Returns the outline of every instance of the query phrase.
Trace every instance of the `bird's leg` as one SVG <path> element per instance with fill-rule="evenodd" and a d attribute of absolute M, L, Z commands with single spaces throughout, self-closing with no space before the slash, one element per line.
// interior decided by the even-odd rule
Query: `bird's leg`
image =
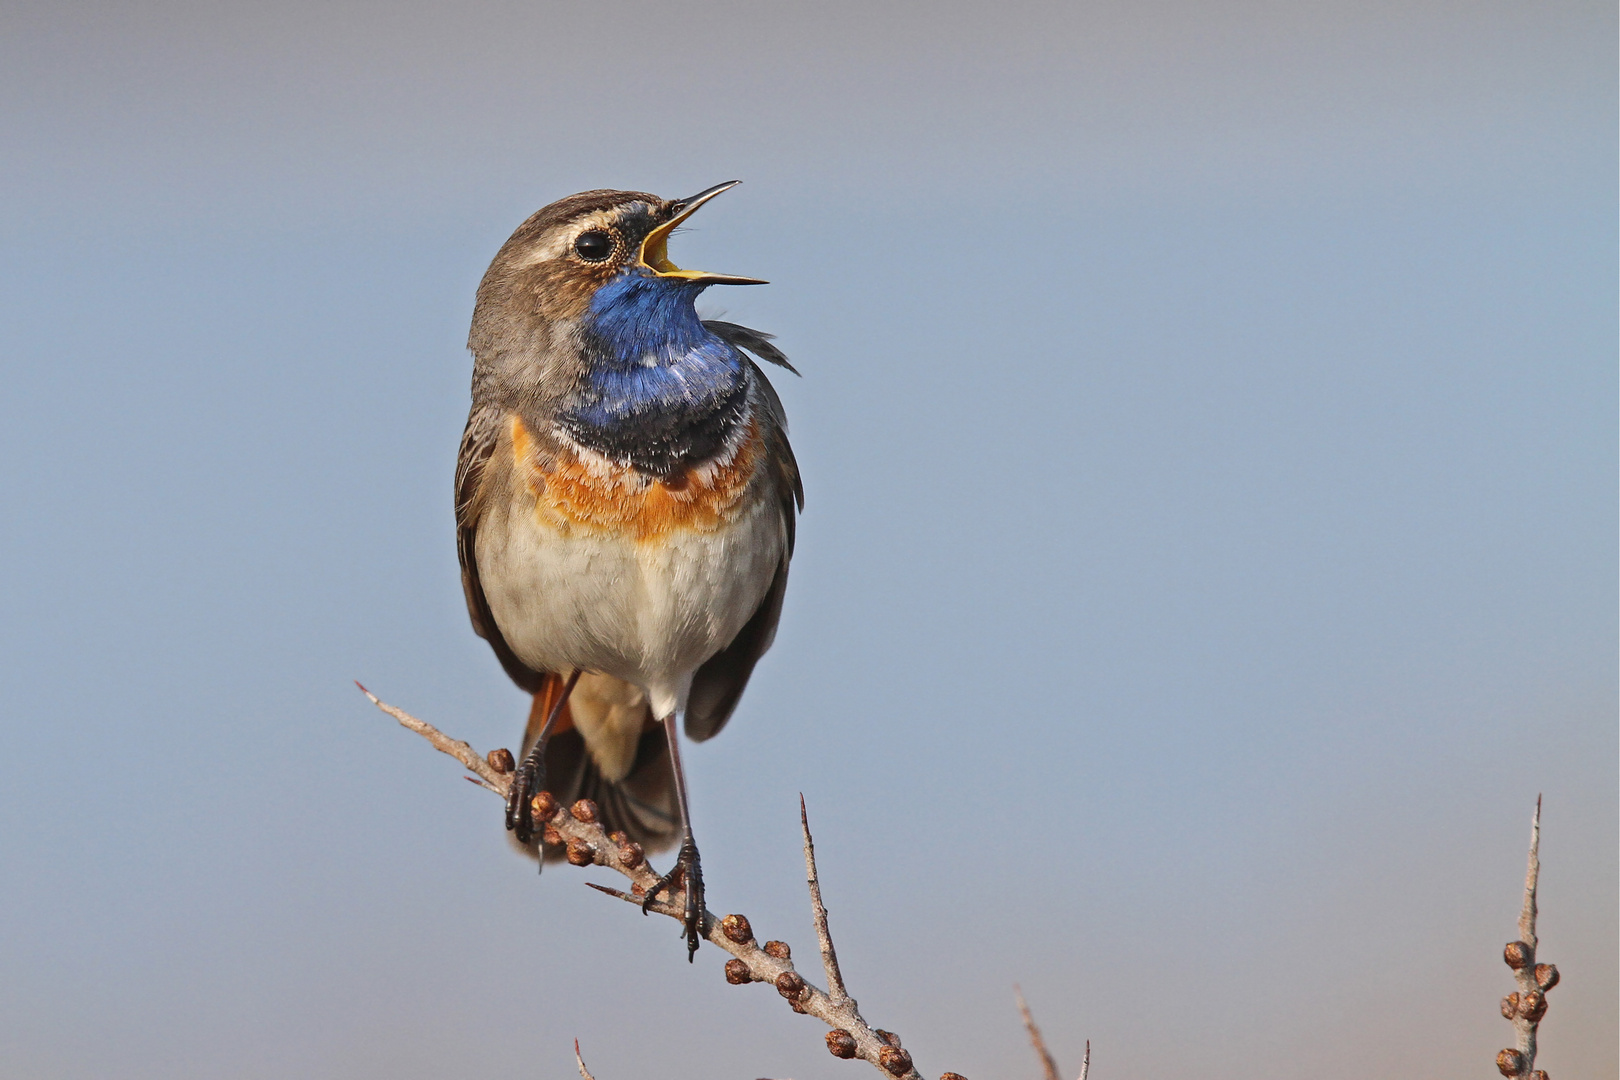
<path fill-rule="evenodd" d="M 699 854 L 692 834 L 687 794 L 678 741 L 680 713 L 676 712 L 664 718 L 663 723 L 673 769 L 682 830 L 681 844 L 675 866 L 646 892 L 643 907 L 644 915 L 660 890 L 671 886 L 678 876 L 684 881 L 684 910 L 682 924 L 690 963 L 706 930 L 704 889 Z"/>
<path fill-rule="evenodd" d="M 519 842 L 526 845 L 532 843 L 534 834 L 532 798 L 542 788 L 544 781 L 544 756 L 547 738 L 580 676 L 580 670 L 576 668 L 569 677 L 556 701 L 552 703 L 539 733 L 514 774 L 509 791 L 506 809 L 506 828 L 514 833 Z"/>

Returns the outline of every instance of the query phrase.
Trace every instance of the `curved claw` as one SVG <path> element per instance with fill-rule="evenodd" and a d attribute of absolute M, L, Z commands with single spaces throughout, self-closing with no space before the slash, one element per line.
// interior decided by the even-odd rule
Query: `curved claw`
<path fill-rule="evenodd" d="M 513 776 L 507 800 L 505 818 L 506 829 L 513 832 L 520 843 L 527 845 L 534 842 L 534 825 L 532 803 L 533 797 L 543 784 L 544 776 L 544 741 L 538 741 L 520 764 Z"/>
<path fill-rule="evenodd" d="M 513 777 L 506 807 L 506 828 L 514 833 L 521 844 L 528 845 L 534 842 L 533 798 L 543 787 L 545 772 L 545 751 L 548 738 L 582 673 L 580 669 L 575 669 L 569 676 L 555 700 L 551 701 L 549 694 L 536 696 L 530 719 L 532 725 L 535 709 L 543 707 L 543 702 L 550 701 L 544 722 Z M 542 853 L 539 862 L 543 869 L 545 859 Z"/>
<path fill-rule="evenodd" d="M 684 899 L 682 925 L 682 936 L 686 939 L 690 964 L 703 937 L 705 904 L 704 890 L 699 853 L 691 837 L 687 836 L 683 840 L 675 865 L 646 892 L 642 905 L 643 914 L 647 914 L 658 893 L 671 886 L 678 876 L 683 879 Z"/>

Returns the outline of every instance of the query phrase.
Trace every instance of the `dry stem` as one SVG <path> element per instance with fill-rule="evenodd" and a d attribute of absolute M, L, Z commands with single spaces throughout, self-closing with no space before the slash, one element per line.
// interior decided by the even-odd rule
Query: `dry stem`
<path fill-rule="evenodd" d="M 1539 794 L 1533 816 L 1525 882 L 1525 893 L 1518 924 L 1520 939 L 1534 949 L 1538 943 L 1536 932 L 1537 902 L 1537 888 L 1539 873 L 1539 820 L 1541 809 L 1541 798 Z"/>
<path fill-rule="evenodd" d="M 355 684 L 374 705 L 397 720 L 402 725 L 427 739 L 436 749 L 455 758 L 476 775 L 481 786 L 505 798 L 510 784 L 509 777 L 496 771 L 467 742 L 451 739 L 432 725 L 418 719 L 395 707 L 381 701 L 357 680 Z"/>
<path fill-rule="evenodd" d="M 794 1010 L 816 1017 L 832 1028 L 847 1033 L 853 1042 L 854 1054 L 896 1080 L 923 1080 L 893 1034 L 881 1035 L 864 1020 L 845 989 L 826 924 L 807 822 L 801 803 L 807 871 L 816 928 L 831 994 L 823 991 L 797 973 L 790 958 L 780 959 L 767 953 L 750 932 L 744 941 L 733 941 L 722 928 L 722 920 L 706 909 L 703 918 L 704 937 L 745 965 L 748 981 L 767 983 L 788 999 Z M 566 808 L 558 808 L 548 822 L 570 847 L 589 851 L 591 862 L 617 872 L 632 882 L 632 893 L 593 884 L 593 888 L 640 906 L 647 890 L 655 886 L 660 877 L 637 852 L 621 848 L 597 823 L 580 821 Z M 497 771 L 466 742 L 450 738 L 432 725 L 387 704 L 360 686 L 371 703 L 475 773 L 479 784 L 505 799 L 513 776 Z M 657 899 L 647 910 L 679 920 L 682 914 L 679 904 Z M 589 1077 L 579 1059 L 581 1074 Z"/>
<path fill-rule="evenodd" d="M 583 1080 L 596 1080 L 587 1069 L 580 1053 L 579 1041 L 576 1038 L 574 1045 L 577 1066 Z"/>
<path fill-rule="evenodd" d="M 855 1003 L 847 993 L 828 926 L 827 912 L 822 899 L 814 854 L 814 848 L 808 824 L 804 796 L 800 793 L 801 823 L 807 870 L 807 881 L 812 907 L 813 919 L 828 984 L 829 996 L 836 1003 L 841 1004 L 846 1002 L 854 1009 Z"/>
<path fill-rule="evenodd" d="M 1041 1059 L 1044 1071 L 1044 1080 L 1060 1080 L 1060 1074 L 1055 1060 L 1047 1048 L 1038 1027 L 1035 1022 L 1020 988 L 1015 985 L 1015 998 L 1032 1045 L 1037 1055 Z"/>
<path fill-rule="evenodd" d="M 1042 1062 L 1044 1071 L 1044 1080 L 1060 1080 L 1059 1070 L 1055 1060 L 1047 1048 L 1038 1026 L 1035 1022 L 1019 987 L 1015 985 L 1015 997 L 1033 1047 Z M 1087 1080 L 1090 1062 L 1090 1043 L 1087 1039 L 1079 1080 Z"/>

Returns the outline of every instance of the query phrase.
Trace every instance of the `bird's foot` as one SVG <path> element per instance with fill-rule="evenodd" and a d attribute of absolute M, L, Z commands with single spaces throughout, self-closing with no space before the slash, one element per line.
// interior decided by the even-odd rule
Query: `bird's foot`
<path fill-rule="evenodd" d="M 541 789 L 545 781 L 544 742 L 537 742 L 516 769 L 509 790 L 506 807 L 506 828 L 514 833 L 517 840 L 524 845 L 533 844 L 535 833 L 532 800 Z"/>
<path fill-rule="evenodd" d="M 687 943 L 689 963 L 693 957 L 706 930 L 704 888 L 699 853 L 689 832 L 683 839 L 675 865 L 644 895 L 643 908 L 644 915 L 660 891 L 667 888 L 674 889 L 684 885 L 684 909 L 682 923 L 683 934 Z"/>

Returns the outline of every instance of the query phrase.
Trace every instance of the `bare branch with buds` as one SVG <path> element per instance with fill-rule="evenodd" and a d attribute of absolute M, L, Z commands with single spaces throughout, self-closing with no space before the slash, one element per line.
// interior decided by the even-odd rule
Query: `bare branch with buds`
<path fill-rule="evenodd" d="M 790 947 L 779 939 L 758 943 L 747 916 L 703 914 L 703 936 L 730 955 L 722 971 L 727 982 L 738 986 L 756 982 L 770 984 L 795 1012 L 814 1016 L 829 1026 L 824 1045 L 835 1058 L 865 1060 L 894 1080 L 923 1080 L 896 1034 L 869 1026 L 845 986 L 828 925 L 805 803 L 800 795 L 801 826 L 812 919 L 828 989 L 823 991 L 794 969 Z M 1518 924 L 1519 938 L 1505 945 L 1503 959 L 1513 971 L 1519 989 L 1502 999 L 1499 1011 L 1515 1026 L 1516 1044 L 1496 1056 L 1497 1070 L 1508 1080 L 1548 1080 L 1547 1072 L 1535 1069 L 1538 1026 L 1548 1010 L 1548 993 L 1560 982 L 1556 966 L 1538 962 L 1536 929 L 1541 799 L 1538 795 L 1532 823 L 1523 901 Z M 643 849 L 622 832 L 604 833 L 596 805 L 585 798 L 564 809 L 549 792 L 542 791 L 531 800 L 534 820 L 543 827 L 545 843 L 565 848 L 568 863 L 577 866 L 603 865 L 630 880 L 629 892 L 589 882 L 590 887 L 639 907 L 660 878 L 647 862 Z M 467 779 L 505 799 L 513 779 L 515 760 L 508 749 L 496 749 L 483 758 L 469 745 L 383 701 L 356 683 L 373 704 L 475 774 Z M 1021 991 L 1015 987 L 1017 1003 L 1032 1045 L 1041 1062 L 1045 1080 L 1061 1080 L 1057 1064 L 1045 1044 Z M 645 909 L 681 921 L 683 910 L 665 890 Z M 1088 1080 L 1091 1044 L 1087 1040 L 1079 1080 Z M 592 1080 L 575 1042 L 576 1063 L 582 1078 Z M 957 1073 L 946 1072 L 940 1080 L 966 1080 Z"/>
<path fill-rule="evenodd" d="M 1546 995 L 1559 981 L 1559 973 L 1554 965 L 1536 962 L 1537 889 L 1539 873 L 1539 824 L 1542 798 L 1538 795 L 1532 823 L 1523 902 L 1518 924 L 1519 939 L 1505 945 L 1503 956 L 1505 963 L 1513 970 L 1519 989 L 1501 1000 L 1501 1015 L 1515 1025 L 1516 1047 L 1501 1050 L 1495 1059 L 1499 1073 L 1511 1080 L 1547 1080 L 1546 1072 L 1533 1069 L 1537 1052 L 1537 1030 L 1548 1006 Z"/>
<path fill-rule="evenodd" d="M 826 993 L 794 969 L 789 945 L 777 940 L 758 944 L 750 921 L 740 913 L 719 917 L 705 910 L 702 921 L 704 938 L 731 955 L 722 972 L 730 984 L 764 983 L 773 987 L 796 1013 L 812 1015 L 829 1026 L 825 1046 L 834 1057 L 864 1059 L 893 1080 L 923 1080 L 897 1034 L 868 1026 L 845 987 L 828 927 L 807 819 L 801 797 L 801 820 L 813 921 L 829 989 Z M 564 809 L 545 791 L 531 801 L 535 822 L 543 827 L 546 842 L 566 847 L 568 863 L 578 866 L 600 865 L 621 874 L 631 882 L 629 892 L 588 882 L 592 888 L 641 907 L 649 889 L 657 885 L 660 875 L 650 867 L 640 846 L 621 833 L 607 834 L 599 823 L 597 806 L 583 799 Z M 450 738 L 430 724 L 384 703 L 363 686 L 359 687 L 372 703 L 475 774 L 474 782 L 505 799 L 512 781 L 512 757 L 507 751 L 497 750 L 482 758 L 468 743 Z M 664 891 L 646 909 L 681 921 L 683 908 Z M 576 1046 L 576 1060 L 582 1076 L 589 1077 Z"/>

